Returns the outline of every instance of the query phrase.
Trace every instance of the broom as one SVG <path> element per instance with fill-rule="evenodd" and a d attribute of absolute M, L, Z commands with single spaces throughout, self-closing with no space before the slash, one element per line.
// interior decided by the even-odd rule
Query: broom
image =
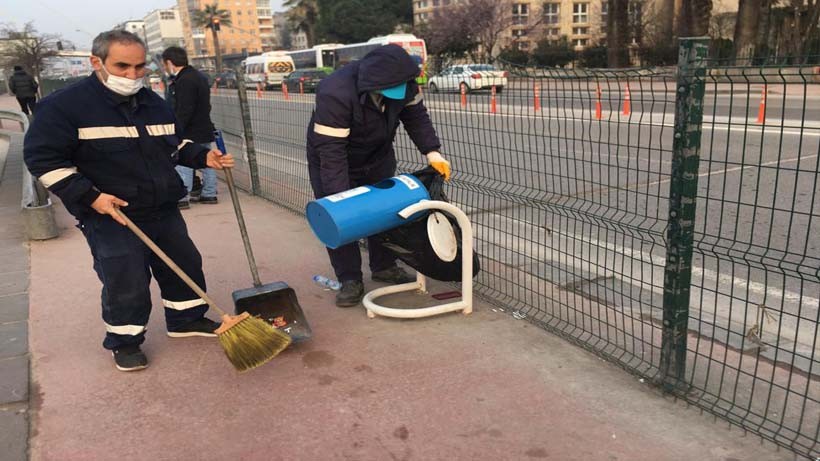
<path fill-rule="evenodd" d="M 145 234 L 124 214 L 117 207 L 116 212 L 126 223 L 127 227 L 192 289 L 198 295 L 212 308 L 221 314 L 222 324 L 215 332 L 221 345 L 230 361 L 237 370 L 246 371 L 262 365 L 276 356 L 291 344 L 291 337 L 263 320 L 252 316 L 246 312 L 236 316 L 231 316 L 217 306 L 215 302 L 177 265 Z"/>

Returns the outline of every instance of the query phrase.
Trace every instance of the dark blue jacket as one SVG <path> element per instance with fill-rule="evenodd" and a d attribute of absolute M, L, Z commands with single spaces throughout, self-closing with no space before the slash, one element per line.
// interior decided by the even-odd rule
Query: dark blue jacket
<path fill-rule="evenodd" d="M 134 220 L 153 219 L 176 208 L 176 202 L 187 194 L 184 186 L 174 167 L 176 163 L 196 168 L 205 168 L 207 149 L 177 135 L 181 131 L 171 110 L 163 100 L 151 90 L 143 89 L 130 98 L 120 96 L 108 90 L 93 73 L 88 78 L 44 98 L 38 106 L 38 113 L 25 137 L 24 156 L 26 164 L 33 175 L 62 200 L 69 212 L 81 220 L 84 214 L 95 212 L 90 206 L 101 192 L 117 196 L 130 204 L 122 209 Z"/>
<path fill-rule="evenodd" d="M 396 45 L 386 45 L 369 53 L 363 58 L 347 65 L 320 82 L 316 95 L 316 106 L 307 131 L 307 156 L 309 164 L 314 168 L 319 168 L 323 192 L 327 195 L 349 189 L 351 176 L 364 176 L 368 169 L 378 167 L 382 162 L 395 161 L 393 143 L 399 122 L 403 124 L 410 137 L 422 154 L 440 150 L 440 142 L 423 102 L 421 93 L 415 79 L 419 73 L 418 65 L 403 48 Z M 408 81 L 407 97 L 402 101 L 382 98 L 383 110 L 374 102 L 371 92 L 395 86 Z"/>

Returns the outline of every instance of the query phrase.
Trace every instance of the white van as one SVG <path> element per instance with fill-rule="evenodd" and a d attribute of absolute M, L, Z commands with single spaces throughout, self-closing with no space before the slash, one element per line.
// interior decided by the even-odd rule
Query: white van
<path fill-rule="evenodd" d="M 245 69 L 246 87 L 255 89 L 260 82 L 265 89 L 280 88 L 282 82 L 286 76 L 295 70 L 294 61 L 285 51 L 264 52 L 260 55 L 248 57 L 245 61 Z"/>

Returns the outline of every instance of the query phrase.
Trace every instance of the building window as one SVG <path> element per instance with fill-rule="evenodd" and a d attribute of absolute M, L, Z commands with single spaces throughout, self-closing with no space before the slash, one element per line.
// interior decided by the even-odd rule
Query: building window
<path fill-rule="evenodd" d="M 589 31 L 589 27 L 574 27 L 572 30 L 572 34 L 575 35 L 588 35 Z"/>
<path fill-rule="evenodd" d="M 601 24 L 600 29 L 602 34 L 606 34 L 608 29 L 609 4 L 608 0 L 603 0 L 601 6 Z"/>
<path fill-rule="evenodd" d="M 512 5 L 513 24 L 518 25 L 524 25 L 528 23 L 529 9 L 529 4 L 523 3 L 517 3 Z"/>
<path fill-rule="evenodd" d="M 573 45 L 576 47 L 583 47 L 587 46 L 588 42 L 588 39 L 574 39 L 573 41 Z"/>
<path fill-rule="evenodd" d="M 588 23 L 588 3 L 573 3 L 573 23 L 578 24 Z"/>
<path fill-rule="evenodd" d="M 522 29 L 518 30 L 513 30 L 512 32 L 512 36 L 516 38 L 526 37 L 527 35 L 527 31 Z"/>
<path fill-rule="evenodd" d="M 546 35 L 549 37 L 553 38 L 557 38 L 560 34 L 560 29 L 558 28 L 548 28 L 546 31 Z"/>
<path fill-rule="evenodd" d="M 530 43 L 527 41 L 520 41 L 522 42 L 517 42 L 517 46 L 519 50 L 524 51 L 525 51 L 529 50 L 530 46 Z"/>
<path fill-rule="evenodd" d="M 439 7 L 440 5 L 440 0 L 433 0 L 432 3 L 433 7 Z"/>
<path fill-rule="evenodd" d="M 547 3 L 543 5 L 543 15 L 545 24 L 559 24 L 560 4 L 558 3 Z"/>

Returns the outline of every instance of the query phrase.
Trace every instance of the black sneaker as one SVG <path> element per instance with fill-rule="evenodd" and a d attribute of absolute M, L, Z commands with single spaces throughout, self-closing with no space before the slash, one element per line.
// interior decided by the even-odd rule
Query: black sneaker
<path fill-rule="evenodd" d="M 357 306 L 361 301 L 364 295 L 364 286 L 362 281 L 344 281 L 340 290 L 336 297 L 336 306 L 344 308 Z"/>
<path fill-rule="evenodd" d="M 190 207 L 190 202 L 187 200 L 183 200 L 178 202 L 178 208 L 182 210 L 191 208 Z"/>
<path fill-rule="evenodd" d="M 217 337 L 215 331 L 222 325 L 219 323 L 203 317 L 173 331 L 168 331 L 167 335 L 174 338 L 191 337 L 199 336 L 202 337 Z"/>
<path fill-rule="evenodd" d="M 147 368 L 148 364 L 147 358 L 141 350 L 139 345 L 128 345 L 112 350 L 112 354 L 114 358 L 116 368 L 121 371 L 128 372 L 141 370 Z"/>
<path fill-rule="evenodd" d="M 215 196 L 211 196 L 207 197 L 205 196 L 200 196 L 197 201 L 198 203 L 203 204 L 217 204 L 219 199 Z"/>
<path fill-rule="evenodd" d="M 411 275 L 401 268 L 397 266 L 394 266 L 390 268 L 372 273 L 372 281 L 394 284 L 399 284 L 410 283 L 416 281 L 416 276 Z"/>

